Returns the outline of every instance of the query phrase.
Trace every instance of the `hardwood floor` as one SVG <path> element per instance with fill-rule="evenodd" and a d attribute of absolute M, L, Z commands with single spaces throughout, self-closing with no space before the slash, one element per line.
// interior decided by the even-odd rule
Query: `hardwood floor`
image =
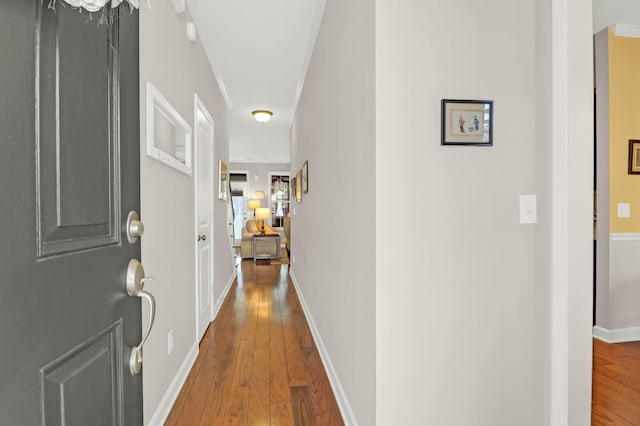
<path fill-rule="evenodd" d="M 294 288 L 289 278 L 287 265 L 254 265 L 252 261 L 243 261 L 239 270 L 237 280 L 231 289 L 216 319 L 209 327 L 200 345 L 200 354 L 165 424 L 186 426 L 197 425 L 271 425 L 275 426 L 296 425 L 338 426 L 344 424 Z"/>
<path fill-rule="evenodd" d="M 592 404 L 592 425 L 640 425 L 640 342 L 609 344 L 594 338 L 593 343 L 593 381 Z"/>

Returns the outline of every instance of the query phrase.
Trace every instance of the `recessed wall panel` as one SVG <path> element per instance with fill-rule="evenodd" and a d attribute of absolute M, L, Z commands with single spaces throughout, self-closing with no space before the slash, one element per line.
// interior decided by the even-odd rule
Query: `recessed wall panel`
<path fill-rule="evenodd" d="M 53 11 L 44 6 L 40 11 L 36 70 L 40 91 L 38 102 L 36 140 L 38 151 L 38 174 L 37 185 L 39 256 L 43 257 L 119 243 L 119 201 L 118 114 L 119 110 L 118 81 L 114 64 L 117 59 L 117 24 L 100 24 L 96 22 L 71 19 L 70 14 L 78 12 L 68 8 L 57 8 Z M 78 33 L 78 26 L 85 26 L 82 32 L 88 36 L 81 38 L 71 36 Z"/>
<path fill-rule="evenodd" d="M 119 322 L 91 337 L 41 369 L 41 395 L 44 426 L 71 425 L 93 425 L 116 426 L 122 424 L 122 406 L 123 401 L 121 377 L 123 364 L 119 355 L 122 351 L 121 332 L 121 323 Z"/>

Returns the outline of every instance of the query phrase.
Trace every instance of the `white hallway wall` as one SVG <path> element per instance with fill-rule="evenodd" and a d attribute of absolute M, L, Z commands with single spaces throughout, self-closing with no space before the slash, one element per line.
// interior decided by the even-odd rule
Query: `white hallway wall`
<path fill-rule="evenodd" d="M 291 223 L 296 258 L 292 268 L 354 416 L 359 425 L 423 425 L 427 414 L 431 424 L 494 424 L 542 425 L 564 417 L 571 424 L 588 424 L 590 387 L 591 187 L 590 131 L 573 125 L 565 135 L 570 142 L 568 194 L 563 200 L 570 216 L 567 252 L 552 246 L 552 161 L 553 119 L 551 9 L 556 0 L 530 0 L 451 3 L 419 0 L 328 2 L 292 130 L 292 167 L 310 160 L 310 188 Z M 494 147 L 440 147 L 440 102 L 442 98 L 495 100 Z M 590 46 L 591 5 L 568 0 L 570 46 L 568 92 L 571 122 L 589 123 L 591 87 Z M 551 407 L 552 286 L 566 278 L 569 287 L 567 348 L 573 363 L 559 367 L 560 375 L 568 377 L 568 398 Z M 409 203 L 420 214 L 415 223 L 415 238 L 399 245 L 398 203 Z M 519 225 L 518 195 L 538 194 L 538 224 Z M 558 281 L 552 252 L 566 257 L 567 275 Z M 326 220 L 338 211 L 349 211 L 337 222 Z M 347 245 L 335 240 L 349 234 Z"/>
<path fill-rule="evenodd" d="M 194 124 L 194 93 L 198 94 L 215 121 L 214 163 L 212 167 L 212 176 L 218 176 L 217 159 L 228 160 L 228 145 L 226 107 L 203 49 L 200 43 L 190 44 L 185 37 L 186 22 L 191 20 L 189 11 L 176 16 L 169 1 L 158 1 L 149 9 L 143 1 L 140 10 L 141 141 L 141 217 L 145 224 L 145 234 L 142 240 L 142 262 L 148 275 L 156 278 L 145 286 L 157 298 L 157 313 L 154 327 L 144 348 L 144 422 L 163 420 L 156 417 L 169 407 L 160 406 L 179 370 L 187 358 L 197 347 L 195 333 L 195 258 L 194 179 L 145 156 L 145 136 L 145 83 L 150 80 L 193 128 Z M 214 298 L 218 299 L 234 272 L 226 226 L 226 204 L 214 195 L 214 225 L 213 246 L 215 263 L 214 280 Z M 175 346 L 172 355 L 167 354 L 167 333 L 173 329 Z"/>

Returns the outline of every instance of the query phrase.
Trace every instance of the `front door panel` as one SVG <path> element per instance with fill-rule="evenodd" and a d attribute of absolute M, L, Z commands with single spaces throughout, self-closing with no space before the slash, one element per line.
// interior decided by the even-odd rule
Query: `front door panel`
<path fill-rule="evenodd" d="M 119 198 L 116 188 L 120 188 L 117 157 L 119 137 L 117 123 L 119 103 L 115 101 L 118 91 L 117 50 L 108 47 L 118 45 L 118 25 L 90 25 L 77 18 L 78 13 L 71 8 L 59 7 L 54 11 L 40 7 L 37 21 L 36 70 L 39 88 L 36 142 L 38 166 L 37 196 L 39 219 L 39 248 L 41 257 L 119 243 Z"/>
<path fill-rule="evenodd" d="M 140 243 L 128 244 L 123 225 L 130 210 L 139 210 L 139 144 L 138 15 L 125 6 L 112 11 L 104 23 L 59 2 L 51 9 L 47 0 L 1 0 L 0 13 L 0 147 L 0 281 L 0 423 L 11 425 L 142 425 L 142 376 L 130 376 L 127 365 L 130 349 L 141 341 L 140 298 L 127 296 L 124 283 L 127 264 L 131 258 L 140 259 Z"/>

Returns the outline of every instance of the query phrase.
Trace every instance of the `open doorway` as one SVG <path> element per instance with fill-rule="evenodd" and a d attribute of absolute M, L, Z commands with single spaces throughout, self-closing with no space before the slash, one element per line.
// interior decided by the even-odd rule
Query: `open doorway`
<path fill-rule="evenodd" d="M 232 171 L 230 174 L 231 190 L 232 202 L 235 214 L 234 216 L 233 225 L 234 242 L 233 244 L 234 248 L 240 247 L 242 236 L 242 229 L 247 218 L 247 209 L 245 195 L 248 191 L 248 172 L 244 171 Z"/>
<path fill-rule="evenodd" d="M 633 372 L 640 366 L 640 266 L 637 261 L 637 255 L 640 251 L 640 174 L 634 171 L 633 139 L 640 139 L 633 117 L 640 113 L 640 83 L 635 76 L 637 65 L 634 59 L 640 52 L 640 20 L 634 25 L 628 25 L 628 17 L 640 15 L 640 4 L 635 13 L 615 9 L 619 7 L 612 3 L 606 6 L 609 22 L 604 22 L 600 17 L 604 9 L 599 9 L 594 1 L 594 117 L 595 158 L 594 225 L 594 288 L 593 333 L 594 339 L 592 397 L 592 424 L 630 423 L 635 424 L 640 416 L 640 401 L 636 391 L 640 385 L 640 381 Z M 624 20 L 624 25 L 617 24 L 617 20 Z"/>

